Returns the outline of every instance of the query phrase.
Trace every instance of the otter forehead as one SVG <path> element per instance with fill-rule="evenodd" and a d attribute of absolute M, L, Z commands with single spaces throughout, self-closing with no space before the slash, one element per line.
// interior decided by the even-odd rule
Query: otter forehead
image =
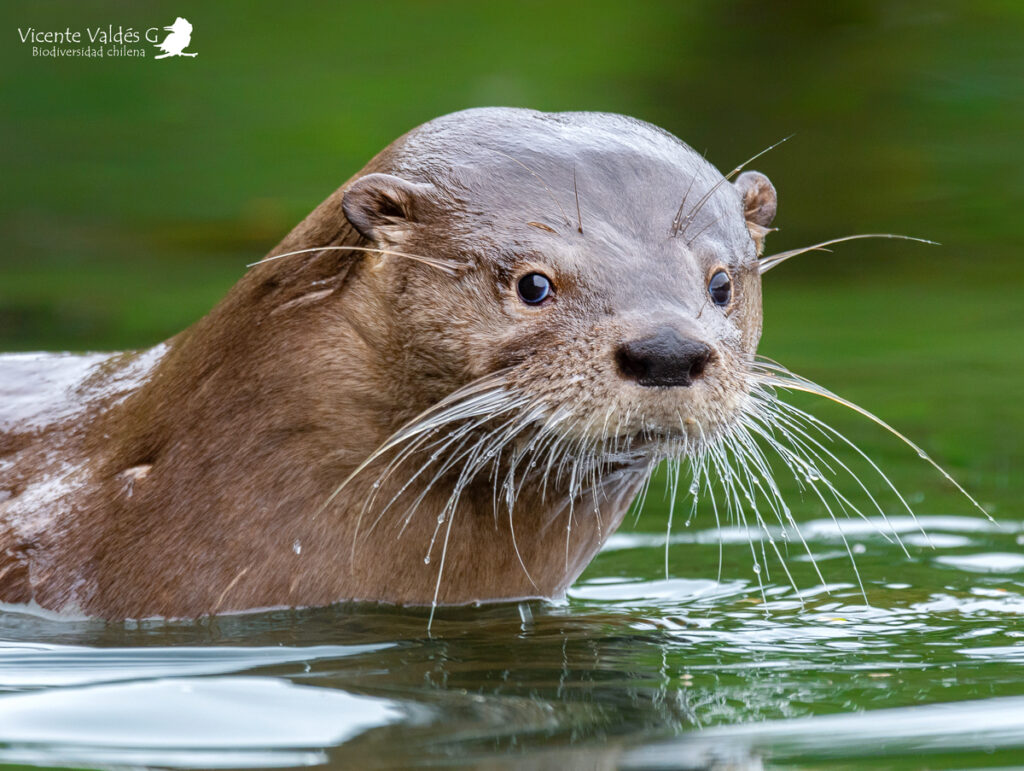
<path fill-rule="evenodd" d="M 424 124 L 392 145 L 387 170 L 404 178 L 431 183 L 458 204 L 459 217 L 474 220 L 474 228 L 484 221 L 495 236 L 545 244 L 542 225 L 563 236 L 580 232 L 593 247 L 635 259 L 640 245 L 648 256 L 663 255 L 673 257 L 693 249 L 723 253 L 719 259 L 737 259 L 751 256 L 740 196 L 702 156 L 674 136 L 650 124 L 620 115 L 601 113 L 547 113 L 513 108 L 486 108 L 455 113 Z"/>
<path fill-rule="evenodd" d="M 661 129 L 625 116 L 597 113 L 542 113 L 526 110 L 497 108 L 461 112 L 431 121 L 395 141 L 343 189 L 342 209 L 349 223 L 367 241 L 394 251 L 471 269 L 450 282 L 460 301 L 487 308 L 481 315 L 498 318 L 481 298 L 500 301 L 500 317 L 528 337 L 538 323 L 549 328 L 558 323 L 586 324 L 605 317 L 634 318 L 633 331 L 621 329 L 614 334 L 665 334 L 675 340 L 684 334 L 726 343 L 740 338 L 746 351 L 754 350 L 760 330 L 760 283 L 756 266 L 758 253 L 776 210 L 775 189 L 764 175 L 749 170 L 730 182 L 687 145 Z M 542 307 L 522 294 L 520 280 L 547 281 L 553 302 Z M 414 259 L 397 268 L 403 282 L 423 272 Z M 434 293 L 438 276 L 431 274 L 422 283 L 424 294 Z M 714 313 L 702 312 L 713 302 Z"/>

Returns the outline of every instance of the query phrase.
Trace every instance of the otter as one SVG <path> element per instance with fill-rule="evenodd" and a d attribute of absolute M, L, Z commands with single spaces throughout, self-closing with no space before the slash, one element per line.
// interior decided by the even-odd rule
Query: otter
<path fill-rule="evenodd" d="M 149 351 L 90 355 L 23 354 L 0 357 L 0 599 L 110 618 L 184 617 L 280 606 L 316 606 L 351 600 L 436 605 L 562 596 L 620 523 L 657 464 L 666 459 L 695 458 L 695 481 L 720 465 L 723 444 L 754 454 L 734 437 L 752 428 L 774 371 L 754 359 L 762 328 L 761 272 L 791 254 L 761 257 L 777 206 L 775 187 L 758 171 L 724 176 L 680 139 L 650 124 L 621 115 L 486 108 L 439 117 L 398 138 L 315 209 L 193 326 Z M 810 463 L 795 443 L 791 463 Z"/>

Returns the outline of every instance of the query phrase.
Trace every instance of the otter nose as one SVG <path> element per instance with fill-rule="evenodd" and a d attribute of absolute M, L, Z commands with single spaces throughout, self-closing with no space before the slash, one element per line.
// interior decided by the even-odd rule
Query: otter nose
<path fill-rule="evenodd" d="M 701 376 L 712 357 L 712 350 L 707 344 L 683 336 L 672 327 L 663 327 L 652 336 L 621 344 L 616 353 L 616 360 L 620 371 L 625 377 L 636 381 L 640 386 L 653 387 L 690 386 L 694 380 Z"/>

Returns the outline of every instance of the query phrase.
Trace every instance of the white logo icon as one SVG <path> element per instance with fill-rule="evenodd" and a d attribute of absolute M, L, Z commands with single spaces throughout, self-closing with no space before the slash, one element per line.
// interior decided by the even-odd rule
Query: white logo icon
<path fill-rule="evenodd" d="M 183 56 L 194 57 L 198 54 L 183 52 L 190 44 L 193 25 L 182 17 L 177 17 L 173 25 L 163 28 L 170 32 L 162 43 L 157 43 L 157 47 L 165 52 L 153 58 L 160 59 L 173 56 Z"/>

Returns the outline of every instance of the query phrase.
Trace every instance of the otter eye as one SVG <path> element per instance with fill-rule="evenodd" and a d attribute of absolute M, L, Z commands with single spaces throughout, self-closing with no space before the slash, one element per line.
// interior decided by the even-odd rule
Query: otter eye
<path fill-rule="evenodd" d="M 536 305 L 541 303 L 551 295 L 552 287 L 551 282 L 545 275 L 538 273 L 530 273 L 519 279 L 517 286 L 519 296 L 522 301 L 531 305 Z"/>
<path fill-rule="evenodd" d="M 709 283 L 708 288 L 709 293 L 715 304 L 721 307 L 727 306 L 731 300 L 732 293 L 731 280 L 728 274 L 724 271 L 718 271 L 712 277 Z"/>

